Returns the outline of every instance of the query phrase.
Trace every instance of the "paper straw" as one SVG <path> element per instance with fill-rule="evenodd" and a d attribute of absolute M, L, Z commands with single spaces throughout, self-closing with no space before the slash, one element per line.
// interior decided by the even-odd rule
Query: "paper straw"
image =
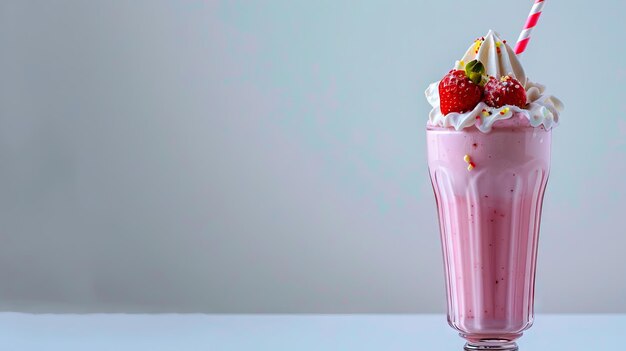
<path fill-rule="evenodd" d="M 539 19 L 544 4 L 544 0 L 536 0 L 529 14 L 526 22 L 522 31 L 521 32 L 514 50 L 517 55 L 519 55 L 524 52 L 530 39 L 530 37 L 532 30 L 536 25 Z"/>

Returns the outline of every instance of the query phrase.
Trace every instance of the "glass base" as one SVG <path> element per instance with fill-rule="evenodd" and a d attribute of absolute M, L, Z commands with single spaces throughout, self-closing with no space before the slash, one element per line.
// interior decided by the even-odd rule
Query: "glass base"
<path fill-rule="evenodd" d="M 516 343 L 511 341 L 503 340 L 482 340 L 476 343 L 466 343 L 464 349 L 466 351 L 518 351 L 518 347 Z"/>

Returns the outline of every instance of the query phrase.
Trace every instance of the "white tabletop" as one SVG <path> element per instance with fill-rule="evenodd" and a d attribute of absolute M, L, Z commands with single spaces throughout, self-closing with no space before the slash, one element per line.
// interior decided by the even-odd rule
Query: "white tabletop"
<path fill-rule="evenodd" d="M 448 326 L 444 315 L 202 315 L 198 314 L 178 315 L 171 314 L 153 315 L 98 314 L 92 315 L 35 315 L 12 313 L 0 313 L 0 350 L 38 351 L 43 350 L 82 350 L 96 351 L 105 350 L 161 350 L 246 351 L 250 350 L 295 351 L 332 351 L 336 350 L 381 351 L 403 350 L 430 351 L 462 351 L 463 340 Z M 534 351 L 621 350 L 622 334 L 626 332 L 626 315 L 537 315 L 534 326 L 519 340 L 520 351 Z"/>

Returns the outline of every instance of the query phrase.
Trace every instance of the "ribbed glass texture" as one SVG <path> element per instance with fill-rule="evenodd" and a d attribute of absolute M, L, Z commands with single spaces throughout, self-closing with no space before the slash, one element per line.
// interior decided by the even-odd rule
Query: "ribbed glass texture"
<path fill-rule="evenodd" d="M 444 262 L 448 305 L 448 321 L 469 343 L 494 342 L 513 342 L 532 324 L 537 246 L 543 197 L 549 173 L 551 132 L 540 128 L 523 127 L 496 129 L 486 135 L 473 128 L 462 131 L 439 128 L 428 128 L 427 133 L 429 170 L 437 205 Z M 468 171 L 469 162 L 475 167 Z"/>

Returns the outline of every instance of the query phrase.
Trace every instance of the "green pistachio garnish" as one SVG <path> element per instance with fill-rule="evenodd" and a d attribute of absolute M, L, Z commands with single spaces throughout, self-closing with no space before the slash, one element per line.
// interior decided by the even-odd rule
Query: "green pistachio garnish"
<path fill-rule="evenodd" d="M 485 70 L 484 66 L 479 60 L 473 60 L 465 65 L 465 72 L 467 76 L 473 83 L 483 85 L 483 75 L 485 74 Z"/>

